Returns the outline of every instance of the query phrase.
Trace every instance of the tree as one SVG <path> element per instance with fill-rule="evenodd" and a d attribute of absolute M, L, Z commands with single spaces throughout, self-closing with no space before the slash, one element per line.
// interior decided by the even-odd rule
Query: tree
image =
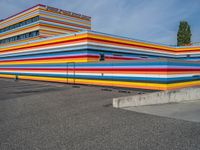
<path fill-rule="evenodd" d="M 191 43 L 191 36 L 192 36 L 189 24 L 188 25 L 187 21 L 181 21 L 179 27 L 177 35 L 177 45 L 180 46 L 190 45 Z"/>

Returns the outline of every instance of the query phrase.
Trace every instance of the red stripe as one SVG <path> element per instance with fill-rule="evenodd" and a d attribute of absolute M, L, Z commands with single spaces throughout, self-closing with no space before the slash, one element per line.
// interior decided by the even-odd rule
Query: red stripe
<path fill-rule="evenodd" d="M 89 58 L 87 57 L 92 58 L 97 58 L 97 56 L 89 55 L 80 55 L 78 56 L 60 56 L 56 57 L 44 58 L 38 58 L 26 59 L 14 60 L 10 60 L 2 61 L 4 60 L 0 61 L 1 62 L 11 62 L 26 61 L 31 61 L 35 60 L 36 61 L 45 60 L 60 59 L 71 59 L 75 58 L 73 59 L 78 58 L 86 58 L 84 57 Z"/>
<path fill-rule="evenodd" d="M 173 68 L 175 69 L 171 68 L 88 68 L 90 69 L 84 68 L 76 68 L 76 70 L 83 71 L 115 71 L 113 70 L 118 71 L 155 71 L 157 72 L 162 71 L 160 72 L 165 71 L 200 71 L 200 67 L 199 69 L 185 69 Z"/>
<path fill-rule="evenodd" d="M 143 48 L 149 50 L 156 50 L 168 52 L 177 53 L 193 52 L 198 52 L 200 49 L 200 48 L 199 48 L 195 50 L 178 51 L 173 51 L 174 48 L 175 49 L 176 48 L 171 47 L 172 50 L 166 50 L 163 46 L 163 48 L 157 48 L 150 46 L 141 46 L 137 44 L 138 45 L 134 44 L 129 44 L 122 42 L 111 41 L 99 39 L 91 38 L 86 38 L 89 40 L 99 42 L 97 41 L 101 41 L 110 44 L 108 43 L 116 44 L 114 43 L 121 45 L 122 45 L 126 46 L 124 45 L 131 46 L 133 49 L 134 47 L 139 48 Z M 157 46 L 159 46 L 158 44 Z"/>
<path fill-rule="evenodd" d="M 104 42 L 110 44 L 117 44 L 125 46 L 131 46 L 133 49 L 133 45 L 135 47 L 148 49 L 149 50 L 157 50 L 162 51 L 173 52 L 175 52 L 171 50 L 167 50 L 163 48 L 163 49 L 151 47 L 152 46 L 142 46 L 134 44 L 130 44 L 122 42 L 111 41 L 100 39 L 90 38 L 88 38 L 86 39 L 96 42 L 94 41 L 98 42 L 99 41 Z"/>
<path fill-rule="evenodd" d="M 22 49 L 30 50 L 28 49 L 32 48 L 30 49 L 34 48 L 38 48 L 39 46 L 39 48 L 51 45 L 53 46 L 54 45 L 62 44 L 66 43 L 67 45 L 67 43 L 76 42 L 82 42 L 88 38 L 79 38 L 81 39 L 77 39 L 66 41 L 62 42 L 64 41 L 60 42 L 54 42 L 51 44 L 47 43 L 47 44 L 38 45 L 32 46 L 28 46 L 24 48 L 25 47 L 14 49 L 4 51 L 0 51 L 0 53 L 7 52 L 5 53 L 15 51 Z"/>
<path fill-rule="evenodd" d="M 194 71 L 200 71 L 200 67 L 199 69 L 178 69 L 180 68 L 175 69 L 159 68 L 161 69 L 157 68 L 138 68 L 140 69 L 136 68 L 75 68 L 76 71 L 143 71 L 150 72 L 148 71 L 153 72 L 176 72 L 183 71 L 181 72 Z M 69 69 L 65 68 L 0 68 L 0 70 L 32 70 L 43 71 L 41 70 L 48 71 L 61 71 L 72 70 L 73 72 L 74 68 L 67 68 Z"/>
<path fill-rule="evenodd" d="M 48 21 L 61 24 L 68 25 L 72 26 L 86 29 L 90 29 L 90 27 L 83 26 L 81 25 L 73 24 L 65 22 L 60 21 L 47 18 L 42 17 L 40 20 Z"/>

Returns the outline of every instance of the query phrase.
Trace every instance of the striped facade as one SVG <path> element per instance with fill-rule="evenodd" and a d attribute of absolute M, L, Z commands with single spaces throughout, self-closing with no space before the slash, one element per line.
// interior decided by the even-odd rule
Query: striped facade
<path fill-rule="evenodd" d="M 146 42 L 97 32 L 91 31 L 91 17 L 39 4 L 28 9 L 0 21 L 0 77 L 25 79 L 79 84 L 88 84 L 106 86 L 149 89 L 160 90 L 167 90 L 200 85 L 200 46 L 176 47 Z"/>
<path fill-rule="evenodd" d="M 33 41 L 16 44 L 1 46 L 0 51 L 0 77 L 15 78 L 17 76 L 21 79 L 40 80 L 45 81 L 60 82 L 78 84 L 86 84 L 121 87 L 132 88 L 138 88 L 160 90 L 168 90 L 192 86 L 196 86 L 200 84 L 200 62 L 200 47 L 174 47 L 145 42 L 111 35 L 90 31 L 83 31 L 72 34 L 66 34 Z M 104 55 L 104 62 L 99 62 L 102 54 Z"/>
<path fill-rule="evenodd" d="M 0 65 L 0 77 L 13 78 L 17 75 L 19 79 L 39 80 L 44 81 L 59 82 L 75 84 L 86 84 L 106 86 L 122 87 L 131 88 L 137 88 L 157 90 L 170 90 L 185 87 L 196 86 L 200 84 L 200 67 L 199 63 L 194 62 L 176 61 L 170 61 L 167 59 L 157 59 L 159 60 L 136 61 L 104 62 L 75 63 L 38 64 L 34 64 Z"/>
<path fill-rule="evenodd" d="M 0 21 L 0 45 L 12 44 L 22 42 L 53 36 L 63 34 L 68 34 L 85 30 L 90 30 L 91 28 L 91 18 L 87 16 L 71 12 L 40 4 L 37 5 L 32 7 L 17 14 Z"/>

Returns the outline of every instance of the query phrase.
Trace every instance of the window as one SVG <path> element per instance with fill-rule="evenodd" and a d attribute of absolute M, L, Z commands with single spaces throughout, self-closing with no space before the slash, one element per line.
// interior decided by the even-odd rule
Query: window
<path fill-rule="evenodd" d="M 36 36 L 38 36 L 39 35 L 39 31 L 36 31 Z"/>
<path fill-rule="evenodd" d="M 25 35 L 25 39 L 26 38 L 30 37 L 28 35 L 30 34 L 26 33 Z"/>
<path fill-rule="evenodd" d="M 39 35 L 39 31 L 35 31 L 31 32 L 19 35 L 12 37 L 6 39 L 0 40 L 0 44 L 6 43 L 19 40 L 25 39 L 30 37 L 34 37 Z"/>
<path fill-rule="evenodd" d="M 32 37 L 33 36 L 33 32 L 30 32 L 29 35 L 29 37 Z"/>
<path fill-rule="evenodd" d="M 26 20 L 13 25 L 6 27 L 2 29 L 0 29 L 0 33 L 2 33 L 16 28 L 29 24 L 35 22 L 39 20 L 39 16 L 37 16 Z"/>

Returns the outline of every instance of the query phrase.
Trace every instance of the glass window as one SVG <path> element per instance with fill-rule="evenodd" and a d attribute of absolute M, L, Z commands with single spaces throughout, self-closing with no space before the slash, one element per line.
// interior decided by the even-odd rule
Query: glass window
<path fill-rule="evenodd" d="M 32 37 L 33 35 L 33 33 L 31 31 L 29 34 L 29 37 Z"/>
<path fill-rule="evenodd" d="M 37 17 L 34 17 L 24 21 L 18 23 L 4 28 L 2 29 L 0 29 L 0 33 L 10 30 L 23 26 L 27 24 L 29 24 L 33 22 L 35 22 L 39 20 L 39 16 L 35 16 Z"/>
<path fill-rule="evenodd" d="M 36 35 L 38 36 L 39 35 L 39 31 L 36 31 Z"/>
<path fill-rule="evenodd" d="M 36 32 L 31 33 L 33 34 L 33 37 L 36 36 Z"/>
<path fill-rule="evenodd" d="M 6 39 L 0 40 L 0 44 L 11 42 L 13 41 L 25 39 L 30 37 L 34 37 L 39 35 L 39 31 L 35 31 L 31 32 L 19 35 L 12 37 Z"/>

